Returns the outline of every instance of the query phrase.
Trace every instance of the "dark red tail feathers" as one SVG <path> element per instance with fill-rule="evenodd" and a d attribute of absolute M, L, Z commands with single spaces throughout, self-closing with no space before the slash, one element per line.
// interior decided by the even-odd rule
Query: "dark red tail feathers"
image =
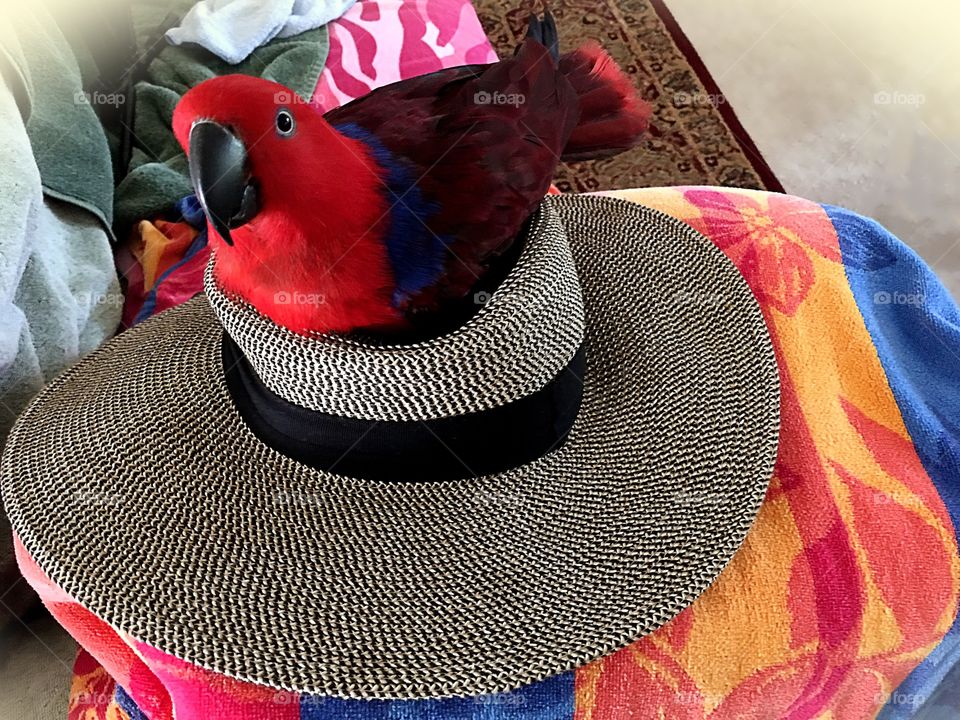
<path fill-rule="evenodd" d="M 640 99 L 631 80 L 598 44 L 589 43 L 572 52 L 560 55 L 559 68 L 572 86 L 578 96 L 580 115 L 579 120 L 562 153 L 562 160 L 570 161 L 593 159 L 611 156 L 633 147 L 647 128 L 651 113 L 651 107 Z"/>

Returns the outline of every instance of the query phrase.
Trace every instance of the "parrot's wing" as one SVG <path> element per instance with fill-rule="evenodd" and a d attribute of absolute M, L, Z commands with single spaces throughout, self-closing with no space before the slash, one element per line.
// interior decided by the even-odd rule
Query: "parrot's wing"
<path fill-rule="evenodd" d="M 521 45 L 516 55 L 494 64 L 457 67 L 385 86 L 324 116 L 335 127 L 365 134 L 388 158 L 386 163 L 402 167 L 405 186 L 392 187 L 391 203 L 407 206 L 416 221 L 405 223 L 410 257 L 400 259 L 425 265 L 416 283 L 404 288 L 404 304 L 411 310 L 434 307 L 444 300 L 462 297 L 468 293 L 493 258 L 508 248 L 547 191 L 565 145 L 578 121 L 578 103 L 575 91 L 559 70 L 548 49 L 530 38 Z M 443 262 L 435 263 L 423 248 L 441 246 Z M 392 254 L 402 256 L 405 250 L 392 248 Z"/>

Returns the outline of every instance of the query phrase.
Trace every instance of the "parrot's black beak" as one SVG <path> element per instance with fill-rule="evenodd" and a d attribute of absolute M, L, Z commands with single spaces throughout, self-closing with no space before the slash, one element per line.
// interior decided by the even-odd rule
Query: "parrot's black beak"
<path fill-rule="evenodd" d="M 246 149 L 243 143 L 230 129 L 210 120 L 199 120 L 193 124 L 189 136 L 189 169 L 193 185 L 199 201 L 214 228 L 227 244 L 233 245 L 230 229 L 236 228 L 250 221 L 259 210 L 259 199 L 256 185 L 250 173 Z"/>

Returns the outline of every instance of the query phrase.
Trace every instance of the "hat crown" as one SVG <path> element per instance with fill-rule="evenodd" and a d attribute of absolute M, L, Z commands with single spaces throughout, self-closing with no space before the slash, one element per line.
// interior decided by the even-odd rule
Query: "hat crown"
<path fill-rule="evenodd" d="M 205 273 L 205 293 L 218 318 L 265 386 L 287 401 L 319 412 L 370 420 L 427 420 L 484 411 L 510 403 L 538 390 L 555 378 L 574 356 L 584 339 L 584 308 L 576 267 L 557 210 L 544 202 L 531 219 L 526 243 L 517 263 L 500 286 L 485 301 L 479 312 L 460 328 L 441 337 L 410 345 L 377 345 L 342 336 L 322 334 L 302 336 L 277 325 L 240 298 L 226 293 L 213 280 L 213 257 Z"/>

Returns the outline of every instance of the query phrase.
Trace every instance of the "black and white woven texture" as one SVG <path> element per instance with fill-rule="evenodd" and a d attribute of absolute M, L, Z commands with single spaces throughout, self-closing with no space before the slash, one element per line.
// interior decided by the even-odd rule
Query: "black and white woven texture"
<path fill-rule="evenodd" d="M 249 305 L 223 293 L 215 281 L 212 262 L 205 273 L 205 293 L 222 324 L 247 357 L 258 376 L 274 393 L 300 406 L 328 413 L 372 420 L 426 420 L 482 411 L 514 401 L 544 386 L 571 360 L 584 337 L 584 311 L 577 273 L 563 227 L 555 211 L 546 208 L 533 217 L 528 241 L 515 269 L 487 302 L 486 307 L 462 328 L 438 339 L 412 346 L 369 346 L 340 336 L 320 335 L 309 339 L 274 324 Z"/>
<path fill-rule="evenodd" d="M 0 468 L 3 497 L 15 530 L 38 566 L 59 586 L 111 625 L 163 651 L 225 675 L 278 688 L 356 698 L 412 698 L 476 695 L 511 689 L 581 665 L 650 633 L 690 604 L 723 569 L 748 532 L 767 487 L 777 447 L 779 391 L 774 353 L 758 306 L 737 270 L 709 240 L 667 215 L 619 200 L 576 196 L 547 199 L 526 256 L 504 288 L 530 295 L 537 311 L 522 315 L 524 328 L 500 328 L 496 298 L 455 341 L 439 341 L 436 348 L 457 348 L 442 359 L 475 378 L 473 387 L 447 391 L 443 400 L 398 394 L 382 405 L 368 387 L 371 366 L 402 385 L 420 376 L 417 363 L 444 365 L 424 347 L 375 349 L 327 339 L 294 340 L 262 323 L 233 301 L 215 300 L 220 313 L 248 343 L 252 356 L 264 351 L 277 364 L 294 355 L 312 387 L 296 388 L 290 368 L 274 373 L 274 387 L 313 407 L 346 408 L 367 416 L 412 418 L 498 403 L 545 380 L 574 342 L 582 297 L 587 362 L 581 410 L 565 445 L 536 461 L 495 476 L 436 483 L 377 482 L 319 472 L 290 460 L 258 441 L 235 411 L 224 384 L 220 354 L 221 324 L 202 296 L 124 333 L 53 382 L 26 411 L 11 435 Z M 561 278 L 543 278 L 559 289 L 552 299 L 515 278 L 538 275 L 524 268 L 563 256 L 547 236 L 563 226 L 581 292 Z M 514 366 L 486 353 L 504 337 L 544 339 Z M 317 373 L 357 373 L 354 378 L 317 378 Z M 500 367 L 495 377 L 484 375 L 484 362 Z"/>

